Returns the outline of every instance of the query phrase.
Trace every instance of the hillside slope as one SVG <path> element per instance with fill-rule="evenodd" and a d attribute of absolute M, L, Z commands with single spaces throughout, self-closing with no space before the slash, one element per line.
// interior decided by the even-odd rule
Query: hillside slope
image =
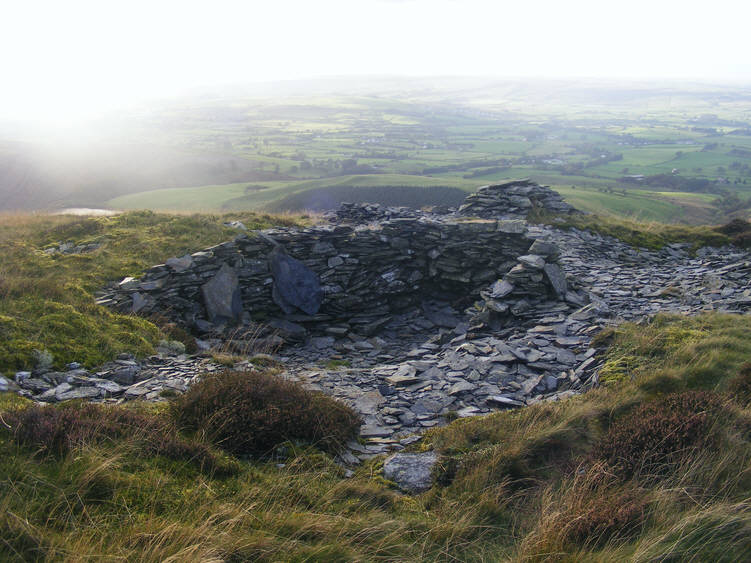
<path fill-rule="evenodd" d="M 83 442 L 65 454 L 44 454 L 15 442 L 10 431 L 0 428 L 1 469 L 0 554 L 7 561 L 118 559 L 145 561 L 351 561 L 355 560 L 488 561 L 747 561 L 751 553 L 750 400 L 751 378 L 748 317 L 707 315 L 691 319 L 662 317 L 647 326 L 627 325 L 600 338 L 609 345 L 605 358 L 618 377 L 608 387 L 559 403 L 543 403 L 522 410 L 457 421 L 428 435 L 421 448 L 433 447 L 441 454 L 436 484 L 429 492 L 411 497 L 401 495 L 377 476 L 380 459 L 364 464 L 351 475 L 322 453 L 292 443 L 274 460 L 212 462 L 214 469 L 177 456 L 174 450 L 152 449 L 149 440 L 162 440 L 158 433 L 97 443 Z M 0 410 L 26 408 L 20 400 L 0 394 Z M 166 412 L 150 411 L 158 421 Z M 54 429 L 64 436 L 72 427 Z"/>

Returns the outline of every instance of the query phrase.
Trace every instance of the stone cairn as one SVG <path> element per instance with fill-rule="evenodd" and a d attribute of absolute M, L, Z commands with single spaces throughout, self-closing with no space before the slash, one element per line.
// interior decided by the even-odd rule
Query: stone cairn
<path fill-rule="evenodd" d="M 528 239 L 526 222 L 515 217 L 510 219 L 478 218 L 455 214 L 439 214 L 369 205 L 343 205 L 341 214 L 350 222 L 304 228 L 273 229 L 240 235 L 235 240 L 149 268 L 140 279 L 126 278 L 97 301 L 120 311 L 146 315 L 159 313 L 201 335 L 218 334 L 230 327 L 262 321 L 287 341 L 303 341 L 309 332 L 372 335 L 390 320 L 392 313 L 416 306 L 429 299 L 472 304 L 480 295 L 483 305 L 474 308 L 483 322 L 498 324 L 504 316 L 521 314 L 532 302 L 551 298 L 565 299 L 568 290 L 564 274 L 556 263 L 558 251 L 554 245 Z M 531 205 L 559 206 L 553 191 L 525 181 L 481 188 L 484 193 L 509 193 L 508 198 L 498 197 L 496 215 L 506 215 L 520 209 L 519 197 Z M 463 209 L 476 204 L 476 195 L 470 195 Z M 504 207 L 512 199 L 518 206 Z M 481 210 L 487 216 L 487 205 Z"/>
<path fill-rule="evenodd" d="M 535 207 L 552 213 L 565 214 L 576 212 L 575 208 L 566 203 L 558 193 L 546 187 L 524 179 L 501 184 L 483 186 L 474 193 L 468 196 L 458 210 L 458 215 L 484 217 L 517 218 L 525 217 L 530 210 Z"/>

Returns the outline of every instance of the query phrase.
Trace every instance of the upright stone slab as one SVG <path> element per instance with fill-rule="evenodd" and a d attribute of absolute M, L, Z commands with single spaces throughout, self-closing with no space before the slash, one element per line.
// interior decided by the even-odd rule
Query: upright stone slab
<path fill-rule="evenodd" d="M 548 280 L 558 299 L 564 300 L 568 290 L 568 286 L 565 274 L 557 263 L 549 263 L 544 265 L 544 273 Z"/>
<path fill-rule="evenodd" d="M 225 262 L 212 279 L 201 287 L 204 302 L 209 320 L 214 323 L 239 319 L 242 312 L 242 303 L 238 277 L 233 269 Z"/>
<path fill-rule="evenodd" d="M 319 311 L 323 298 L 323 293 L 318 276 L 301 262 L 287 255 L 281 247 L 277 246 L 269 255 L 269 265 L 274 279 L 273 294 L 274 301 L 288 314 L 294 312 L 295 307 L 309 315 L 315 315 Z"/>

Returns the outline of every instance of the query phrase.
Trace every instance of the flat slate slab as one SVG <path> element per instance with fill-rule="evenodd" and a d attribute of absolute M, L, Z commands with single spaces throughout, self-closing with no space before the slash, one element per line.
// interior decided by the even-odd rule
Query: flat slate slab
<path fill-rule="evenodd" d="M 211 321 L 239 319 L 242 312 L 242 303 L 238 278 L 233 268 L 224 263 L 212 279 L 202 286 L 202 292 L 208 316 Z"/>

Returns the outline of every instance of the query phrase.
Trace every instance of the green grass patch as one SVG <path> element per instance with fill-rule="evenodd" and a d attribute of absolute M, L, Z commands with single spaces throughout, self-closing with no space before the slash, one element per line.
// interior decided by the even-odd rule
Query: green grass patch
<path fill-rule="evenodd" d="M 325 369 L 334 370 L 340 368 L 347 368 L 351 367 L 351 361 L 344 359 L 329 359 L 324 365 Z"/>

